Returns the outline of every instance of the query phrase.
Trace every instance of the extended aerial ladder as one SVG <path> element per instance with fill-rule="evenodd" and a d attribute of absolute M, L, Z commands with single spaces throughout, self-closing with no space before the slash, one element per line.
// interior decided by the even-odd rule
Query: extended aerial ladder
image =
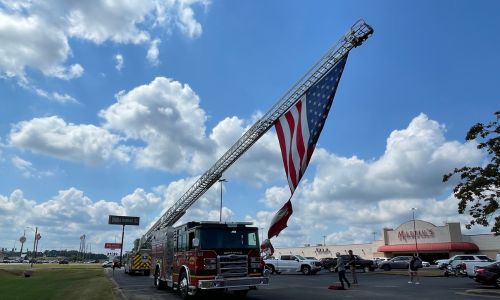
<path fill-rule="evenodd" d="M 183 194 L 177 202 L 164 213 L 161 217 L 146 233 L 141 239 L 141 245 L 150 240 L 154 231 L 172 225 L 182 217 L 190 206 L 200 198 L 213 184 L 219 180 L 224 172 L 261 137 L 273 126 L 275 122 L 295 104 L 306 90 L 317 82 L 337 64 L 350 50 L 361 45 L 373 32 L 373 28 L 361 20 L 354 24 L 346 34 L 332 47 L 327 52 L 316 64 L 307 71 L 305 75 L 292 86 L 268 112 L 249 129 L 244 133 L 234 145 Z"/>

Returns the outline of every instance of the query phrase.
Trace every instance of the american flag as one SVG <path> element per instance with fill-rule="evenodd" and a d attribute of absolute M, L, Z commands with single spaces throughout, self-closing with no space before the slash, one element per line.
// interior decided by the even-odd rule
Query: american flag
<path fill-rule="evenodd" d="M 318 82 L 312 86 L 302 95 L 294 106 L 275 122 L 275 127 L 279 141 L 285 170 L 292 196 L 307 167 L 313 153 L 316 144 L 324 125 L 333 101 L 337 87 L 347 60 L 347 54 Z M 279 234 L 283 229 L 287 227 L 287 222 L 293 211 L 291 197 L 276 214 L 271 222 L 268 234 L 269 239 Z"/>
<path fill-rule="evenodd" d="M 311 87 L 300 97 L 298 102 L 288 111 L 276 121 L 275 126 L 281 149 L 282 157 L 290 189 L 293 194 L 308 165 L 320 134 L 324 125 L 333 101 L 334 96 L 344 68 L 347 58 L 347 54 L 343 59 L 338 62 L 321 80 Z"/>

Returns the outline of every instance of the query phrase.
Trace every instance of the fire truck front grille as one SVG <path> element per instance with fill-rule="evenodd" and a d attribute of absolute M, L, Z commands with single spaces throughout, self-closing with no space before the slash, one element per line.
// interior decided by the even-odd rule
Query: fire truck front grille
<path fill-rule="evenodd" d="M 231 277 L 244 277 L 248 275 L 248 259 L 246 255 L 236 255 L 232 254 L 230 255 L 224 255 L 218 257 L 218 275 L 226 278 Z"/>

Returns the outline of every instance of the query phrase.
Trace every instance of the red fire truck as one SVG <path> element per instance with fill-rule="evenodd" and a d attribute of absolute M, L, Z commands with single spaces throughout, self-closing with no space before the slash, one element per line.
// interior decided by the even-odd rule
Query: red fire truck
<path fill-rule="evenodd" d="M 151 272 L 154 276 L 154 285 L 159 289 L 169 287 L 179 291 L 183 299 L 196 294 L 201 290 L 220 290 L 231 291 L 235 294 L 243 296 L 250 290 L 269 283 L 269 279 L 260 255 L 258 236 L 258 228 L 249 226 L 253 223 L 243 222 L 222 223 L 218 222 L 190 222 L 176 227 L 168 227 L 157 230 L 153 235 L 151 240 L 153 261 Z"/>

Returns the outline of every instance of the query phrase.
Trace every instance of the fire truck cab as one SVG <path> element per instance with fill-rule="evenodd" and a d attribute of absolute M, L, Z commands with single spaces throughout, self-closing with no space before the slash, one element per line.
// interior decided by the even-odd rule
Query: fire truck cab
<path fill-rule="evenodd" d="M 195 295 L 201 290 L 217 290 L 230 291 L 243 297 L 250 290 L 269 283 L 269 277 L 260 255 L 257 227 L 250 227 L 251 222 L 232 222 L 228 223 L 212 222 L 189 222 L 177 227 L 168 227 L 160 229 L 154 232 L 151 242 L 152 248 L 152 257 L 151 272 L 154 278 L 154 285 L 160 289 L 166 287 L 178 290 L 184 299 Z"/>

